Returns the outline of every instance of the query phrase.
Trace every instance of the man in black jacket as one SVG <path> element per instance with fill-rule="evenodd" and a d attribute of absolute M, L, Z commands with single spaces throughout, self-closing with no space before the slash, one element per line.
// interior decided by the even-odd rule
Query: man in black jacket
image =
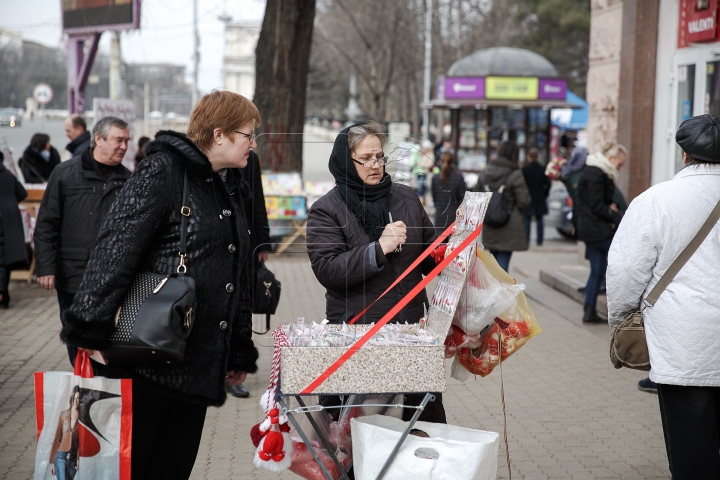
<path fill-rule="evenodd" d="M 117 117 L 106 117 L 95 123 L 91 146 L 54 169 L 49 179 L 39 211 L 34 237 L 38 282 L 45 290 L 57 289 L 61 320 L 64 312 L 71 306 L 86 267 L 89 255 L 103 221 L 115 198 L 132 173 L 120 164 L 127 150 L 130 137 L 127 123 Z M 74 363 L 76 348 L 68 346 L 70 361 Z"/>
<path fill-rule="evenodd" d="M 87 126 L 85 121 L 79 114 L 73 114 L 66 118 L 64 125 L 66 135 L 71 141 L 67 144 L 66 149 L 70 152 L 72 156 L 76 156 L 80 154 L 90 147 L 91 142 L 91 138 L 90 134 L 87 130 Z"/>
<path fill-rule="evenodd" d="M 257 154 L 251 150 L 246 167 L 239 169 L 242 175 L 242 190 L 243 206 L 250 230 L 250 242 L 248 250 L 248 278 L 251 289 L 251 301 L 255 299 L 255 274 L 261 263 L 267 261 L 271 247 L 269 232 L 269 227 L 261 177 L 261 168 Z M 244 398 L 249 396 L 248 390 L 241 384 L 233 386 L 226 382 L 226 391 L 237 398 Z"/>

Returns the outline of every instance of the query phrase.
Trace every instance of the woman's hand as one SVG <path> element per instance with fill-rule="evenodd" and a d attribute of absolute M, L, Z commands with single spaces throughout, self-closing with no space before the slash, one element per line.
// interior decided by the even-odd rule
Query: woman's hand
<path fill-rule="evenodd" d="M 400 245 L 405 243 L 407 236 L 407 231 L 406 226 L 402 221 L 398 221 L 388 224 L 385 228 L 379 240 L 380 245 L 383 252 L 386 255 L 392 252 Z"/>
<path fill-rule="evenodd" d="M 232 386 L 242 384 L 245 380 L 248 372 L 240 371 L 227 371 L 226 381 Z"/>
<path fill-rule="evenodd" d="M 56 474 L 54 464 L 51 464 L 50 468 L 50 472 L 52 476 L 55 476 Z"/>

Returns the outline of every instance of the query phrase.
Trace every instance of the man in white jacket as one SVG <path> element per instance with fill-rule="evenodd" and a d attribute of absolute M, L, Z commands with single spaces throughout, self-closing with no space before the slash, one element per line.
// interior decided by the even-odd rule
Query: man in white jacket
<path fill-rule="evenodd" d="M 716 225 L 702 244 L 661 295 L 654 307 L 644 309 L 645 331 L 651 363 L 650 380 L 657 383 L 662 421 L 670 469 L 674 479 L 720 479 L 720 227 Z M 611 327 L 620 323 L 626 313 L 639 307 L 646 296 L 702 226 L 720 199 L 720 118 L 713 115 L 702 115 L 686 120 L 679 128 L 675 138 L 683 151 L 684 168 L 670 181 L 653 186 L 634 200 L 628 209 L 610 248 L 607 281 L 609 323 Z"/>

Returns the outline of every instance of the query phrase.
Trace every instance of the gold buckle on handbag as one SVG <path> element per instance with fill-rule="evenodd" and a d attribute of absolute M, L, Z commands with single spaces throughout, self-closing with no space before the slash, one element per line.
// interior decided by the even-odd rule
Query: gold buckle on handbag
<path fill-rule="evenodd" d="M 190 207 L 186 206 L 182 206 L 181 209 L 181 214 L 186 217 L 189 217 L 191 213 L 191 211 Z"/>

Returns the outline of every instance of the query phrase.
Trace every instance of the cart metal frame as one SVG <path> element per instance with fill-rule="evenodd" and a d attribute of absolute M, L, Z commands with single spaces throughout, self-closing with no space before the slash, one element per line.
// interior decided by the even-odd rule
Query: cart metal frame
<path fill-rule="evenodd" d="M 413 428 L 420 415 L 429 402 L 434 401 L 436 397 L 430 393 L 426 393 L 421 403 L 417 406 L 411 406 L 400 404 L 364 404 L 327 407 L 321 405 L 306 407 L 301 395 L 293 395 L 280 393 L 277 400 L 283 414 L 287 416 L 289 421 L 304 443 L 328 480 L 337 480 L 332 477 L 294 415 L 299 414 L 304 414 L 333 462 L 341 473 L 340 480 L 351 480 L 347 474 L 352 467 L 352 459 L 345 470 L 335 455 L 335 450 L 325 437 L 311 413 L 336 408 L 378 406 L 384 407 L 379 414 L 384 415 L 389 408 L 408 408 L 416 410 L 414 414 L 386 461 L 376 480 L 381 480 L 384 476 L 392 463 L 407 436 Z M 294 409 L 289 409 L 286 397 L 294 397 L 301 407 Z M 396 396 L 411 392 L 399 392 L 391 393 L 385 392 L 383 393 L 370 393 L 366 395 L 389 395 L 388 402 Z"/>

